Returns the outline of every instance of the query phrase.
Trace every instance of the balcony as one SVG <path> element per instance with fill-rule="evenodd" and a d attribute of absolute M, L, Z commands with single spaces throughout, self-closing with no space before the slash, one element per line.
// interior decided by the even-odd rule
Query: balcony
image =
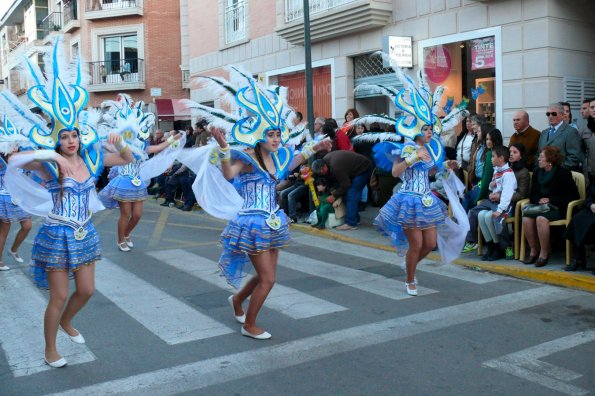
<path fill-rule="evenodd" d="M 41 21 L 39 27 L 43 32 L 43 39 L 45 40 L 51 33 L 55 32 L 59 32 L 62 28 L 62 12 L 52 12 Z"/>
<path fill-rule="evenodd" d="M 310 0 L 310 19 L 311 41 L 316 42 L 350 34 L 359 33 L 367 30 L 382 28 L 390 22 L 392 15 L 392 1 L 380 0 Z M 295 45 L 303 45 L 304 41 L 303 26 L 303 0 L 284 0 L 284 18 L 276 28 L 276 32 L 286 40 Z"/>
<path fill-rule="evenodd" d="M 184 89 L 186 89 L 190 88 L 190 70 L 185 69 L 183 70 L 182 71 L 182 85 Z"/>
<path fill-rule="evenodd" d="M 78 9 L 77 0 L 72 0 L 69 2 L 64 4 L 63 9 L 63 30 L 65 34 L 75 29 L 80 28 L 80 21 L 78 15 Z"/>
<path fill-rule="evenodd" d="M 126 16 L 136 15 L 143 16 L 143 0 L 85 0 L 85 19 L 90 20 Z"/>
<path fill-rule="evenodd" d="M 115 91 L 128 90 L 140 90 L 145 89 L 145 70 L 144 59 L 136 58 L 132 59 L 124 59 L 94 62 L 88 63 L 90 79 L 89 84 L 87 88 L 89 92 Z"/>

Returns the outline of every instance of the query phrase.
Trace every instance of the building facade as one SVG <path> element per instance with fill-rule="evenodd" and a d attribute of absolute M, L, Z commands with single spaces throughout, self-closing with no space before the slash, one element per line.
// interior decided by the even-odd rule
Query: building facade
<path fill-rule="evenodd" d="M 0 54 L 5 87 L 26 100 L 25 92 L 32 82 L 27 81 L 19 65 L 24 55 L 43 68 L 42 51 L 56 34 L 63 34 L 65 53 L 72 59 L 80 57 L 83 63 L 83 72 L 88 74 L 89 105 L 96 107 L 104 100 L 114 99 L 119 92 L 129 93 L 135 100 L 144 100 L 149 109 L 158 113 L 163 127 L 168 129 L 174 126 L 174 106 L 179 99 L 187 97 L 187 74 L 182 69 L 182 32 L 179 0 L 16 0 L 0 21 Z"/>
<path fill-rule="evenodd" d="M 565 1 L 554 0 L 310 0 L 310 8 L 315 116 L 335 117 L 341 123 L 346 109 L 354 107 L 361 113 L 395 113 L 394 106 L 382 96 L 364 89 L 354 91 L 355 86 L 366 82 L 396 85 L 395 79 L 380 57 L 370 55 L 377 51 L 391 50 L 411 65 L 410 75 L 422 68 L 432 86 L 439 84 L 447 87 L 443 101 L 452 96 L 457 103 L 464 97 L 470 100 L 469 109 L 485 116 L 508 137 L 512 134 L 512 114 L 519 109 L 527 110 L 535 127 L 542 128 L 546 125 L 545 109 L 549 102 L 564 100 L 573 104 L 573 118 L 580 117 L 578 110 L 583 97 L 595 97 L 595 3 L 588 0 Z M 181 50 L 188 53 L 188 67 L 191 78 L 198 75 L 225 75 L 224 66 L 239 63 L 265 83 L 278 83 L 289 87 L 289 102 L 295 109 L 305 112 L 303 0 L 195 0 L 185 5 L 189 16 L 187 46 Z M 217 99 L 199 85 L 191 84 L 191 97 L 200 102 L 211 103 Z"/>

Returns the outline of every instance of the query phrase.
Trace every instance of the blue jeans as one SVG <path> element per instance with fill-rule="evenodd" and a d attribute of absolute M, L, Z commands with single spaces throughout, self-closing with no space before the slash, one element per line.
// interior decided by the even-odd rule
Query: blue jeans
<path fill-rule="evenodd" d="M 346 206 L 346 215 L 345 220 L 346 224 L 353 227 L 357 226 L 359 220 L 358 209 L 358 205 L 361 198 L 363 189 L 366 187 L 371 177 L 372 170 L 371 168 L 354 177 L 351 182 L 351 185 L 347 192 L 343 198 Z"/>
<path fill-rule="evenodd" d="M 297 183 L 281 191 L 281 206 L 286 212 L 289 217 L 295 220 L 297 217 L 297 204 L 303 197 L 307 196 L 308 192 L 308 187 L 301 183 Z"/>

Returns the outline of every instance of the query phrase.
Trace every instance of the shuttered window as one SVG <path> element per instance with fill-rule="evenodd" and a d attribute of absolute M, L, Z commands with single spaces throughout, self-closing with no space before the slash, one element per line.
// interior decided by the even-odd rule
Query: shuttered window
<path fill-rule="evenodd" d="M 565 77 L 563 81 L 564 87 L 564 101 L 570 103 L 572 109 L 580 109 L 583 101 L 585 99 L 595 98 L 595 79 L 586 79 Z"/>

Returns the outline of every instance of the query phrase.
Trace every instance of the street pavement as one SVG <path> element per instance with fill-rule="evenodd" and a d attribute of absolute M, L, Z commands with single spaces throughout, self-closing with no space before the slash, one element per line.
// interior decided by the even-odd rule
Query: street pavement
<path fill-rule="evenodd" d="M 13 395 L 305 395 L 589 395 L 595 391 L 595 296 L 587 292 L 532 282 L 425 260 L 419 267 L 420 296 L 412 298 L 405 293 L 402 258 L 390 251 L 292 230 L 293 242 L 280 256 L 277 283 L 260 314 L 258 324 L 274 335 L 270 341 L 258 341 L 241 336 L 227 300 L 233 289 L 218 275 L 216 263 L 221 250 L 218 240 L 224 224 L 200 212 L 183 212 L 173 208 L 163 208 L 148 200 L 142 221 L 132 236 L 136 247 L 127 254 L 116 249 L 116 211 L 103 211 L 93 218 L 103 242 L 103 259 L 96 267 L 96 293 L 73 323 L 88 342 L 84 345 L 73 344 L 62 332 L 58 338 L 59 349 L 70 364 L 64 369 L 51 369 L 43 363 L 43 316 L 48 294 L 35 288 L 27 274 L 27 265 L 7 262 L 13 269 L 0 273 L 0 396 Z M 28 260 L 36 226 L 20 253 Z"/>

